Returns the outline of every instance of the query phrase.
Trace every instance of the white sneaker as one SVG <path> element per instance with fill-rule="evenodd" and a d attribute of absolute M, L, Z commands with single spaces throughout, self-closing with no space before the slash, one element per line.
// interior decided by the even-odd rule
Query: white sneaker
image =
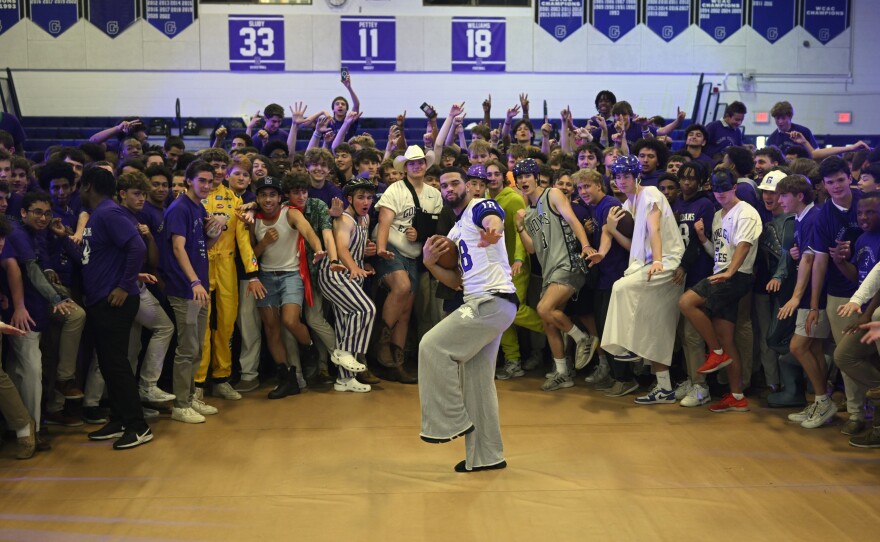
<path fill-rule="evenodd" d="M 710 393 L 708 387 L 703 384 L 696 383 L 691 385 L 686 396 L 681 399 L 679 404 L 683 407 L 695 407 L 705 405 L 711 401 Z"/>
<path fill-rule="evenodd" d="M 834 418 L 834 417 L 837 412 L 837 405 L 831 399 L 827 398 L 823 401 L 816 401 L 813 411 L 810 417 L 802 422 L 801 426 L 805 428 L 812 429 L 819 428 Z"/>
<path fill-rule="evenodd" d="M 574 383 L 570 374 L 553 373 L 552 377 L 547 379 L 542 386 L 542 391 L 554 391 L 560 389 L 573 387 Z"/>
<path fill-rule="evenodd" d="M 198 412 L 192 408 L 183 408 L 173 407 L 172 412 L 171 419 L 177 421 L 194 424 L 206 422 L 206 418 Z"/>
<path fill-rule="evenodd" d="M 347 370 L 355 373 L 359 373 L 366 370 L 366 366 L 356 360 L 354 356 L 350 353 L 336 348 L 331 355 L 330 358 L 333 363 Z"/>
<path fill-rule="evenodd" d="M 177 396 L 166 392 L 154 385 L 147 388 L 140 388 L 139 393 L 141 400 L 145 402 L 156 403 L 160 403 L 174 400 Z"/>
<path fill-rule="evenodd" d="M 788 417 L 789 421 L 800 423 L 804 422 L 811 417 L 816 406 L 815 401 L 806 407 L 803 411 L 797 413 L 789 414 Z"/>
<path fill-rule="evenodd" d="M 347 379 L 337 379 L 334 384 L 334 390 L 340 392 L 344 392 L 348 391 L 358 393 L 366 393 L 371 391 L 371 385 L 359 382 L 356 378 L 349 378 Z"/>
<path fill-rule="evenodd" d="M 219 412 L 217 408 L 207 404 L 199 399 L 193 399 L 191 406 L 193 410 L 202 415 L 214 415 Z"/>
<path fill-rule="evenodd" d="M 591 335 L 586 335 L 584 339 L 576 343 L 575 364 L 575 369 L 581 369 L 589 363 L 597 351 L 599 344 L 599 338 Z"/>
<path fill-rule="evenodd" d="M 521 366 L 519 361 L 513 361 L 507 360 L 504 366 L 496 371 L 495 378 L 499 380 L 506 380 L 517 377 L 521 377 L 525 374 Z"/>
<path fill-rule="evenodd" d="M 213 393 L 224 399 L 231 400 L 240 400 L 242 396 L 239 392 L 234 389 L 227 381 L 222 383 L 216 384 L 213 387 Z"/>
<path fill-rule="evenodd" d="M 200 387 L 195 387 L 195 390 L 193 396 L 193 400 L 202 400 L 204 396 L 204 388 Z"/>
<path fill-rule="evenodd" d="M 600 383 L 609 377 L 610 373 L 610 366 L 605 358 L 600 358 L 599 362 L 595 370 L 589 375 L 585 377 L 585 382 L 592 384 Z"/>
<path fill-rule="evenodd" d="M 153 419 L 158 418 L 160 414 L 158 410 L 146 407 L 142 407 L 143 415 L 145 420 L 148 419 Z"/>
<path fill-rule="evenodd" d="M 680 383 L 675 389 L 675 394 L 676 400 L 681 400 L 689 394 L 693 385 L 689 379 L 687 379 Z"/>

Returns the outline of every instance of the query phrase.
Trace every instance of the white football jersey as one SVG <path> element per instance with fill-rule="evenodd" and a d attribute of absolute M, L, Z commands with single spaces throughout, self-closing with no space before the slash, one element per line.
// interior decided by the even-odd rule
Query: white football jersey
<path fill-rule="evenodd" d="M 483 248 L 478 246 L 481 239 L 482 221 L 488 215 L 495 214 L 504 220 L 504 213 L 501 207 L 495 200 L 476 198 L 470 201 L 447 236 L 456 243 L 459 253 L 459 265 L 462 272 L 464 296 L 469 296 L 487 293 L 515 293 L 515 288 L 513 284 L 505 246 L 503 223 L 500 231 L 502 238 L 496 243 Z"/>
<path fill-rule="evenodd" d="M 713 221 L 713 233 L 715 252 L 715 258 L 714 273 L 719 274 L 730 265 L 737 245 L 742 242 L 750 243 L 749 251 L 738 272 L 752 274 L 758 249 L 758 241 L 763 230 L 761 218 L 757 211 L 748 203 L 744 201 L 740 201 L 729 211 L 725 213 L 723 209 L 716 211 Z"/>

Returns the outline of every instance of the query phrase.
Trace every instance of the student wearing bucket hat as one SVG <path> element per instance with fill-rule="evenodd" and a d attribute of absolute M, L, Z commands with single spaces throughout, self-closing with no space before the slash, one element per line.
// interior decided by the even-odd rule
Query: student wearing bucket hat
<path fill-rule="evenodd" d="M 434 153 L 430 151 L 426 154 L 420 147 L 414 145 L 407 148 L 404 155 L 396 158 L 394 164 L 395 169 L 405 173 L 405 180 L 389 186 L 376 206 L 379 212 L 378 225 L 374 233 L 377 249 L 376 275 L 389 291 L 382 310 L 379 346 L 377 357 L 381 364 L 389 368 L 390 379 L 406 383 L 416 383 L 417 379 L 407 373 L 404 367 L 404 348 L 411 314 L 419 281 L 418 259 L 421 253 L 422 240 L 436 232 L 429 231 L 432 224 L 436 229 L 436 219 L 442 208 L 442 200 L 439 190 L 424 183 L 426 171 L 434 162 Z M 421 232 L 416 229 L 415 224 L 420 224 Z"/>

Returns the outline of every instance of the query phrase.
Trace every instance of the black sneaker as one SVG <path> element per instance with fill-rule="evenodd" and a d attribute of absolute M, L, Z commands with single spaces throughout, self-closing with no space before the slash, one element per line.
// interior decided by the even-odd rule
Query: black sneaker
<path fill-rule="evenodd" d="M 128 430 L 113 444 L 113 448 L 118 450 L 132 448 L 147 443 L 153 439 L 153 435 L 150 428 L 148 427 L 140 434 L 132 430 Z"/>
<path fill-rule="evenodd" d="M 443 437 L 432 437 L 424 435 L 420 435 L 420 438 L 427 443 L 436 444 L 446 443 L 471 433 L 475 430 L 475 426 L 471 425 L 471 426 L 459 433 L 451 437 L 441 438 Z"/>
<path fill-rule="evenodd" d="M 107 440 L 122 437 L 124 433 L 124 428 L 120 422 L 114 421 L 108 423 L 101 428 L 88 434 L 88 439 L 98 441 L 103 440 Z"/>
<path fill-rule="evenodd" d="M 96 406 L 82 407 L 82 418 L 85 423 L 96 425 L 105 424 L 109 421 L 106 411 L 100 407 Z"/>
<path fill-rule="evenodd" d="M 506 468 L 507 464 L 505 460 L 503 460 L 499 463 L 494 465 L 474 467 L 469 470 L 466 467 L 466 460 L 462 460 L 462 461 L 455 465 L 454 468 L 455 472 L 464 473 L 476 472 L 480 471 L 491 470 L 497 470 Z"/>

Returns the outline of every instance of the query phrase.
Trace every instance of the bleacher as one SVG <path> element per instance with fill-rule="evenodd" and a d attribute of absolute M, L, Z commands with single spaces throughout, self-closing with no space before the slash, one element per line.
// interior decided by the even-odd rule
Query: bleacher
<path fill-rule="evenodd" d="M 42 161 L 44 150 L 53 145 L 77 146 L 88 141 L 91 136 L 100 131 L 119 123 L 120 119 L 116 117 L 25 117 L 21 119 L 28 136 L 26 150 L 29 158 L 37 162 Z M 194 152 L 212 145 L 214 130 L 221 125 L 229 127 L 236 123 L 243 127 L 247 122 L 240 118 L 203 117 L 199 118 L 183 118 L 181 124 L 185 126 L 183 135 L 188 151 Z M 367 133 L 373 137 L 379 149 L 385 149 L 389 127 L 397 121 L 393 118 L 368 119 L 362 118 L 358 134 Z M 167 135 L 178 135 L 180 131 L 175 118 L 159 118 L 139 117 L 148 129 L 158 120 L 169 128 L 167 132 L 151 133 L 148 142 L 153 145 L 161 145 Z M 404 127 L 405 137 L 409 143 L 421 145 L 426 125 L 424 117 L 406 119 Z M 298 150 L 304 150 L 312 134 L 312 129 L 303 129 L 298 134 Z M 673 150 L 680 148 L 684 145 L 684 129 L 673 132 Z M 228 129 L 227 142 L 231 141 L 232 135 L 243 130 Z M 284 130 L 289 130 L 291 120 L 286 117 L 282 126 Z M 467 126 L 483 119 L 466 119 L 463 125 Z M 588 119 L 576 119 L 575 123 L 581 127 Z M 498 126 L 504 119 L 494 119 L 492 126 Z M 537 133 L 539 127 L 537 119 L 532 121 Z M 559 120 L 552 122 L 558 128 Z"/>

